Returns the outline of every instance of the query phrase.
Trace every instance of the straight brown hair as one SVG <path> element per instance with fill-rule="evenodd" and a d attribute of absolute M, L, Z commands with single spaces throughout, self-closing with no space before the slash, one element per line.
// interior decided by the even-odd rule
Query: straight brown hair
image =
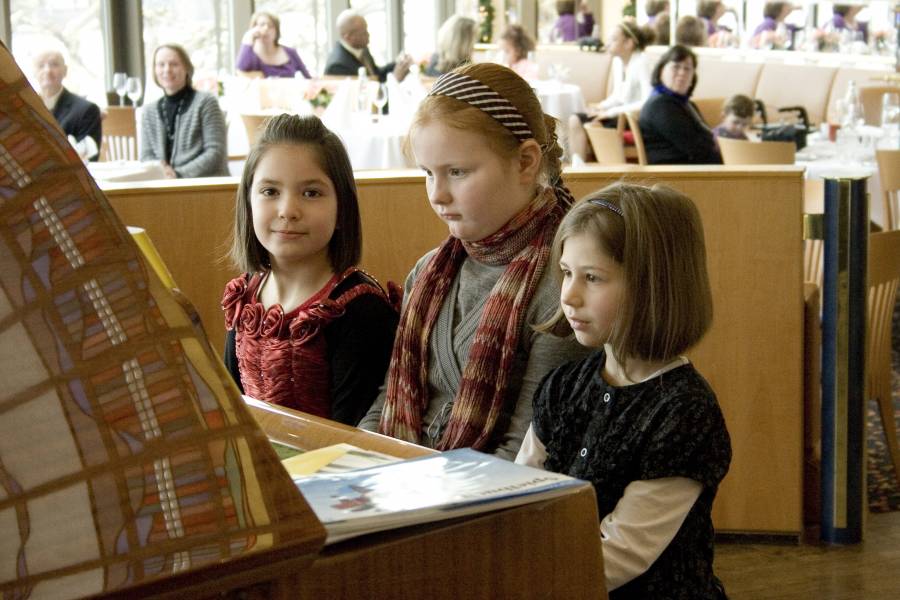
<path fill-rule="evenodd" d="M 236 196 L 234 219 L 229 257 L 236 268 L 243 272 L 253 273 L 269 268 L 269 254 L 258 240 L 253 228 L 251 205 L 251 186 L 259 162 L 269 148 L 276 145 L 290 145 L 305 146 L 312 149 L 320 167 L 330 179 L 335 189 L 337 200 L 337 217 L 335 229 L 328 247 L 328 256 L 334 272 L 340 273 L 359 262 L 362 248 L 362 236 L 357 191 L 351 163 L 341 140 L 314 116 L 303 116 L 282 114 L 267 120 L 259 139 L 248 155 Z"/>
<path fill-rule="evenodd" d="M 558 265 L 566 239 L 583 234 L 592 236 L 602 250 L 622 266 L 625 279 L 624 292 L 617 318 L 608 341 L 618 359 L 624 364 L 631 358 L 648 361 L 669 360 L 681 354 L 700 341 L 712 322 L 713 306 L 708 276 L 703 228 L 699 213 L 690 198 L 666 186 L 656 185 L 650 187 L 619 182 L 606 187 L 581 200 L 563 219 L 554 238 L 552 264 Z M 552 318 L 535 329 L 560 336 L 570 335 L 571 329 L 560 306 Z M 611 208 L 591 201 L 612 205 L 622 211 L 621 216 Z"/>

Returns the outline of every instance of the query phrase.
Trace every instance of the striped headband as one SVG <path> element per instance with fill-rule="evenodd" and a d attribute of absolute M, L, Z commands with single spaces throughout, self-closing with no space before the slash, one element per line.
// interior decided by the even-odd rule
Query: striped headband
<path fill-rule="evenodd" d="M 429 92 L 429 96 L 436 96 L 441 95 L 460 100 L 486 113 L 512 133 L 519 142 L 535 138 L 524 118 L 515 106 L 488 86 L 480 81 L 466 75 L 450 72 L 440 77 Z"/>
<path fill-rule="evenodd" d="M 620 207 L 614 204 L 607 200 L 598 198 L 592 198 L 587 201 L 593 205 L 606 208 L 618 214 L 619 216 L 624 218 L 623 213 Z"/>

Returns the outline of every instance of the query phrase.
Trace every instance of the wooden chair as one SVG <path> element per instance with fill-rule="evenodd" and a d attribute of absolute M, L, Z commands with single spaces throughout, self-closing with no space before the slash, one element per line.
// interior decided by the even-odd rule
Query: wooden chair
<path fill-rule="evenodd" d="M 722 112 L 726 99 L 724 98 L 704 98 L 702 99 L 692 99 L 691 101 L 696 107 L 701 117 L 710 128 L 716 127 L 722 119 Z"/>
<path fill-rule="evenodd" d="M 647 165 L 648 163 L 647 156 L 641 132 L 639 126 L 639 111 L 633 111 L 625 114 L 629 129 L 632 131 L 634 138 L 638 161 L 639 165 Z"/>
<path fill-rule="evenodd" d="M 270 117 L 269 115 L 251 114 L 241 114 L 241 118 L 243 122 L 248 138 L 249 147 L 252 148 L 255 144 L 259 134 L 267 121 Z"/>
<path fill-rule="evenodd" d="M 888 85 L 886 86 L 865 86 L 859 88 L 859 95 L 863 108 L 863 113 L 866 124 L 879 126 L 881 122 L 882 99 L 885 93 L 895 93 L 900 94 L 900 86 L 894 85 Z"/>
<path fill-rule="evenodd" d="M 610 128 L 604 127 L 600 124 L 588 123 L 585 126 L 585 130 L 598 163 L 605 165 L 623 165 L 627 163 L 625 154 L 625 150 L 621 132 L 616 128 Z"/>
<path fill-rule="evenodd" d="M 755 165 L 778 164 L 795 164 L 796 145 L 792 142 L 778 142 L 772 141 L 762 142 L 717 138 L 724 165 Z"/>
<path fill-rule="evenodd" d="M 900 196 L 900 150 L 876 150 L 876 156 L 882 190 L 883 214 L 883 225 L 885 230 L 895 230 L 900 229 L 900 204 L 898 200 Z"/>
<path fill-rule="evenodd" d="M 134 107 L 121 107 L 111 106 L 106 109 L 107 113 L 102 122 L 102 137 L 100 155 L 100 161 L 131 160 L 138 160 L 137 138 L 135 112 Z"/>
<path fill-rule="evenodd" d="M 885 437 L 893 463 L 896 478 L 900 483 L 900 450 L 898 446 L 897 429 L 892 392 L 891 348 L 892 318 L 900 282 L 900 230 L 870 234 L 868 252 L 868 293 L 866 335 L 866 367 L 865 398 L 877 399 Z"/>

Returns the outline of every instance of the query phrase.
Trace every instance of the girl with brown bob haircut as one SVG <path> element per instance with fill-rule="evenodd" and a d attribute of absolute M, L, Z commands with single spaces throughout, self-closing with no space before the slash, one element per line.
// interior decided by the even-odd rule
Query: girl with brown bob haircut
<path fill-rule="evenodd" d="M 387 367 L 397 321 L 396 307 L 376 280 L 355 266 L 360 258 L 362 242 L 357 193 L 351 165 L 342 142 L 314 116 L 301 117 L 283 114 L 270 119 L 247 159 L 237 194 L 230 257 L 243 275 L 227 284 L 222 303 L 227 331 L 225 363 L 242 392 L 257 399 L 293 408 L 355 426 L 372 404 Z"/>
<path fill-rule="evenodd" d="M 669 188 L 618 183 L 602 189 L 574 207 L 563 220 L 554 239 L 553 256 L 561 276 L 560 310 L 539 329 L 562 335 L 574 330 L 580 344 L 595 350 L 588 358 L 559 367 L 546 376 L 534 397 L 532 422 L 516 461 L 591 481 L 597 493 L 606 583 L 610 599 L 659 597 L 713 599 L 725 598 L 723 588 L 712 572 L 714 535 L 710 511 L 719 485 L 731 461 L 730 439 L 715 395 L 706 381 L 681 354 L 699 342 L 711 324 L 712 310 L 702 223 L 692 200 Z"/>
<path fill-rule="evenodd" d="M 430 206 L 448 227 L 449 238 L 419 260 L 406 280 L 404 304 L 388 375 L 381 394 L 359 427 L 438 449 L 471 447 L 512 460 L 531 421 L 531 400 L 542 376 L 549 370 L 584 353 L 575 341 L 537 333 L 528 325 L 548 319 L 556 308 L 556 288 L 548 265 L 553 234 L 573 200 L 561 180 L 560 149 L 555 132 L 556 119 L 544 114 L 529 83 L 504 66 L 482 62 L 457 69 L 439 78 L 416 111 L 407 140 L 415 161 L 425 173 L 425 186 Z"/>

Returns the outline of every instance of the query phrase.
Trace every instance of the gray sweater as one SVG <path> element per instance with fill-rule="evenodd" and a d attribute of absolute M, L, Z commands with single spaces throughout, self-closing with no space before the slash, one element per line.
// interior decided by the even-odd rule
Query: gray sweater
<path fill-rule="evenodd" d="M 433 448 L 438 442 L 447 424 L 478 323 L 482 314 L 486 298 L 506 267 L 485 265 L 468 257 L 463 263 L 440 310 L 429 343 L 428 387 L 429 399 L 423 418 L 420 444 Z M 547 320 L 552 316 L 559 303 L 559 288 L 552 274 L 553 267 L 548 264 L 529 305 L 507 391 L 515 400 L 508 426 L 494 454 L 512 461 L 531 422 L 533 396 L 543 376 L 552 369 L 566 362 L 584 357 L 591 351 L 579 345 L 573 336 L 561 338 L 535 332 L 530 326 Z M 385 399 L 386 380 L 374 404 L 358 426 L 363 429 L 377 431 Z M 413 283 L 433 254 L 434 250 L 419 260 L 405 282 L 405 299 L 409 294 Z"/>
<path fill-rule="evenodd" d="M 185 110 L 176 117 L 175 134 L 170 164 L 180 178 L 187 178 L 228 175 L 227 158 L 227 133 L 225 120 L 215 97 L 208 93 L 196 91 L 192 101 Z M 165 160 L 165 127 L 159 114 L 158 104 L 163 98 L 145 106 L 142 112 L 140 161 Z"/>

